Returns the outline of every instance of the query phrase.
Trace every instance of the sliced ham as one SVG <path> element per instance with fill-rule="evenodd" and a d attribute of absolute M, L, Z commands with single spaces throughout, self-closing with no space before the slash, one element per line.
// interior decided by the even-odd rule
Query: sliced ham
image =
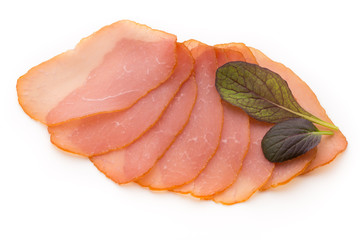
<path fill-rule="evenodd" d="M 81 41 L 75 48 L 59 55 L 33 68 L 18 80 L 17 87 L 19 103 L 30 117 L 48 125 L 55 125 L 73 119 L 96 114 L 100 112 L 106 112 L 117 111 L 128 108 L 142 97 L 168 79 L 172 72 L 176 63 L 176 36 L 129 21 L 119 21 L 102 29 Z"/>
<path fill-rule="evenodd" d="M 209 162 L 206 167 L 195 180 L 181 187 L 173 190 L 176 192 L 185 193 L 191 193 L 193 196 L 203 198 L 208 198 L 213 195 L 224 190 L 232 184 L 236 179 L 238 175 L 249 146 L 250 131 L 249 126 L 249 116 L 241 110 L 227 103 L 223 102 L 224 118 L 224 123 L 219 147 L 214 156 Z"/>
<path fill-rule="evenodd" d="M 310 163 L 316 156 L 317 147 L 308 152 L 303 155 L 291 160 L 284 162 L 275 164 L 275 167 L 270 178 L 267 181 L 261 188 L 260 190 L 263 191 L 273 187 L 273 188 L 287 183 L 297 176 L 301 174 L 307 167 Z"/>
<path fill-rule="evenodd" d="M 222 102 L 215 88 L 215 70 L 228 61 L 244 61 L 265 67 L 281 75 L 287 82 L 294 96 L 304 109 L 325 121 L 332 122 L 310 88 L 287 67 L 270 59 L 258 50 L 241 43 L 222 44 L 211 47 L 194 40 L 186 41 L 185 45 L 176 43 L 176 36 L 129 21 L 120 21 L 103 28 L 83 40 L 73 49 L 63 53 L 31 69 L 17 81 L 18 100 L 23 109 L 30 117 L 47 125 L 53 143 L 63 150 L 89 157 L 98 169 L 115 182 L 120 184 L 133 181 L 152 189 L 167 189 L 226 204 L 232 204 L 245 201 L 258 190 L 265 190 L 288 182 L 297 176 L 329 163 L 347 148 L 347 140 L 340 131 L 335 131 L 333 136 L 325 135 L 318 146 L 305 154 L 287 162 L 274 164 L 265 159 L 261 147 L 262 138 L 273 125 L 249 118 L 242 110 Z"/>
<path fill-rule="evenodd" d="M 217 67 L 216 56 L 213 47 L 207 46 L 196 41 L 190 41 L 186 42 L 195 60 L 195 75 L 198 88 L 198 93 L 196 102 L 188 123 L 183 131 L 163 156 L 148 173 L 137 181 L 141 185 L 149 187 L 153 189 L 171 189 L 187 183 L 195 179 L 204 168 L 209 160 L 214 155 L 219 144 L 223 120 L 223 111 L 220 98 L 215 88 L 215 71 Z"/>
<path fill-rule="evenodd" d="M 256 58 L 260 66 L 265 67 L 277 73 L 288 82 L 290 88 L 294 96 L 303 108 L 314 115 L 327 122 L 331 122 L 325 111 L 320 104 L 316 96 L 308 86 L 305 82 L 304 82 L 294 73 L 290 69 L 286 67 L 282 64 L 275 62 L 270 59 L 257 49 L 250 48 L 252 52 Z M 329 163 L 336 158 L 336 156 L 345 150 L 347 146 L 347 142 L 345 136 L 339 131 L 335 131 L 333 136 L 329 136 L 331 135 L 322 136 L 321 142 L 317 147 L 317 151 L 316 156 L 305 170 L 304 173 L 308 172 L 318 167 L 325 165 Z M 319 129 L 323 129 L 320 125 Z"/>
<path fill-rule="evenodd" d="M 217 151 L 213 158 L 212 157 L 206 167 L 195 180 L 179 188 L 174 189 L 175 192 L 188 193 L 196 197 L 204 198 L 208 198 L 217 193 L 223 191 L 235 181 L 238 175 L 249 146 L 250 137 L 249 116 L 243 111 L 223 101 L 224 118 L 224 122 L 221 136 L 221 140 Z M 245 61 L 245 59 L 240 52 L 228 49 L 216 48 L 215 49 L 218 65 L 218 67 L 226 63 L 235 59 Z"/>
<path fill-rule="evenodd" d="M 189 51 L 183 44 L 179 44 L 177 52 L 178 54 L 178 63 L 170 79 L 152 91 L 146 96 L 138 101 L 135 105 L 130 108 L 123 111 L 110 113 L 101 114 L 72 121 L 49 128 L 52 143 L 64 150 L 74 153 L 86 156 L 98 155 L 116 149 L 122 148 L 130 144 L 140 137 L 147 130 L 156 123 L 165 109 L 182 85 L 189 77 L 193 69 L 193 60 Z"/>
<path fill-rule="evenodd" d="M 261 147 L 261 141 L 266 132 L 271 128 L 272 124 L 257 121 L 251 118 L 250 121 L 250 146 L 247 155 L 243 161 L 241 170 L 234 184 L 232 185 L 223 192 L 214 196 L 213 199 L 215 202 L 219 202 L 225 204 L 233 204 L 245 201 L 251 197 L 270 177 L 273 170 L 275 166 L 275 164 L 268 161 L 264 156 Z"/>
<path fill-rule="evenodd" d="M 170 146 L 177 136 L 185 126 L 189 118 L 195 102 L 197 92 L 195 78 L 191 77 L 182 87 L 170 104 L 156 125 L 137 141 L 127 147 L 120 150 L 110 152 L 106 154 L 90 158 L 94 165 L 109 178 L 115 182 L 121 184 L 133 181 L 147 172 L 164 153 Z"/>

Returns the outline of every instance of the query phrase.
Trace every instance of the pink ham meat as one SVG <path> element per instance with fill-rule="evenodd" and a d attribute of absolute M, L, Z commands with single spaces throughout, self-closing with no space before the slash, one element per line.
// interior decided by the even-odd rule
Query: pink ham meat
<path fill-rule="evenodd" d="M 86 156 L 98 155 L 115 149 L 119 149 L 132 143 L 144 133 L 148 129 L 155 124 L 180 87 L 190 75 L 193 69 L 193 59 L 188 49 L 182 44 L 178 44 L 178 63 L 170 79 L 141 99 L 132 107 L 123 111 L 111 113 L 101 114 L 68 122 L 54 127 L 49 127 L 49 132 L 51 135 L 51 140 L 55 145 L 64 150 L 74 153 Z"/>
<path fill-rule="evenodd" d="M 276 187 L 287 183 L 297 176 L 301 174 L 307 167 L 310 163 L 316 156 L 317 147 L 308 152 L 303 155 L 291 160 L 284 162 L 280 163 L 276 163 L 273 171 L 271 176 L 266 183 L 262 186 L 260 190 L 263 191 L 268 189 L 272 187 Z"/>
<path fill-rule="evenodd" d="M 121 184 L 133 181 L 147 172 L 164 153 L 170 146 L 177 136 L 185 126 L 189 118 L 196 99 L 197 92 L 195 78 L 190 76 L 190 79 L 185 83 L 170 104 L 156 125 L 137 141 L 127 147 L 120 150 L 110 152 L 106 154 L 90 158 L 94 165 L 109 178 L 115 182 Z"/>
<path fill-rule="evenodd" d="M 213 199 L 215 202 L 219 202 L 225 204 L 233 204 L 245 201 L 251 197 L 270 177 L 273 170 L 275 166 L 275 164 L 268 161 L 264 156 L 261 147 L 261 141 L 266 132 L 270 129 L 272 125 L 266 123 L 260 122 L 251 118 L 250 121 L 250 146 L 247 154 L 244 160 L 243 159 L 243 164 L 239 174 L 234 184 L 232 185 L 223 192 L 214 196 Z"/>
<path fill-rule="evenodd" d="M 224 190 L 232 184 L 236 179 L 242 165 L 242 162 L 247 152 L 249 145 L 249 116 L 241 110 L 224 102 L 223 104 L 224 116 L 224 123 L 219 147 L 215 155 L 209 162 L 206 167 L 195 180 L 181 187 L 173 190 L 176 192 L 185 193 L 191 193 L 194 197 L 207 198 L 215 194 Z"/>
<path fill-rule="evenodd" d="M 245 61 L 248 63 L 258 64 L 255 57 L 251 51 L 245 44 L 241 43 L 229 43 L 227 44 L 219 44 L 215 45 L 216 48 L 221 49 L 223 50 L 225 54 L 227 59 L 230 61 Z"/>
<path fill-rule="evenodd" d="M 325 111 L 320 104 L 316 96 L 308 86 L 294 73 L 289 69 L 282 64 L 275 62 L 270 59 L 257 49 L 251 48 L 250 49 L 255 56 L 260 66 L 265 67 L 277 73 L 281 76 L 287 81 L 292 92 L 294 96 L 303 108 L 311 113 L 316 116 L 325 121 L 331 122 Z M 333 136 L 322 136 L 321 142 L 317 147 L 317 151 L 315 159 L 311 161 L 310 165 L 305 169 L 304 173 L 308 172 L 318 167 L 325 165 L 329 163 L 336 158 L 336 156 L 345 150 L 347 146 L 347 142 L 345 136 L 339 131 L 335 131 Z M 320 126 L 319 129 L 323 129 Z"/>
<path fill-rule="evenodd" d="M 209 162 L 206 167 L 195 180 L 188 184 L 174 190 L 175 192 L 186 193 L 191 193 L 193 196 L 203 198 L 208 198 L 213 195 L 224 190 L 232 184 L 236 179 L 242 165 L 242 162 L 248 150 L 250 137 L 249 118 L 247 114 L 240 109 L 232 106 L 224 101 L 223 103 L 224 117 L 224 122 L 221 136 L 221 140 L 217 151 L 213 158 Z M 215 48 L 217 58 L 218 66 L 220 66 L 236 58 L 236 59 L 246 61 L 240 52 L 226 49 Z"/>
<path fill-rule="evenodd" d="M 176 63 L 176 36 L 163 32 L 129 21 L 119 21 L 102 29 L 81 41 L 75 48 L 59 55 L 33 68 L 18 80 L 17 88 L 19 103 L 30 117 L 48 125 L 55 125 L 69 120 L 104 112 L 117 111 L 128 108 L 147 93 L 161 84 L 171 75 Z"/>
<path fill-rule="evenodd" d="M 171 189 L 189 182 L 196 178 L 206 165 L 210 158 L 214 155 L 219 144 L 223 118 L 223 111 L 220 97 L 215 88 L 215 72 L 217 65 L 215 52 L 213 48 L 200 43 L 196 41 L 191 40 L 185 43 L 190 49 L 195 61 L 195 74 L 198 87 L 198 96 L 188 124 L 164 155 L 149 172 L 137 181 L 140 185 L 149 187 L 153 189 Z"/>

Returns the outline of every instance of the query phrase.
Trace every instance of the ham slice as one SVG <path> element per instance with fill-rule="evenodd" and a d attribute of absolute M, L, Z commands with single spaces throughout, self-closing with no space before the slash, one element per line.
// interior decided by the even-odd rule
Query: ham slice
<path fill-rule="evenodd" d="M 264 156 L 261 147 L 261 141 L 266 132 L 271 128 L 272 124 L 261 122 L 250 118 L 250 146 L 247 154 L 244 160 L 243 159 L 243 164 L 239 174 L 234 184 L 232 185 L 223 192 L 214 196 L 213 199 L 215 202 L 219 202 L 225 204 L 234 204 L 240 202 L 246 201 L 269 179 L 274 168 L 275 164 L 268 161 Z"/>
<path fill-rule="evenodd" d="M 213 47 L 207 46 L 196 41 L 191 40 L 186 43 L 192 54 L 195 60 L 195 75 L 198 88 L 198 93 L 196 102 L 188 123 L 183 132 L 177 138 L 164 155 L 149 172 L 137 181 L 140 185 L 149 187 L 153 189 L 171 189 L 185 184 L 195 179 L 204 168 L 209 160 L 214 155 L 219 144 L 223 120 L 223 111 L 220 97 L 215 88 L 215 71 L 217 67 L 216 56 Z"/>
<path fill-rule="evenodd" d="M 120 150 L 110 152 L 106 154 L 90 158 L 94 165 L 109 178 L 120 185 L 135 180 L 150 170 L 157 160 L 161 157 L 185 126 L 189 118 L 195 102 L 197 92 L 195 78 L 192 76 L 182 87 L 170 104 L 156 125 L 137 141 L 127 147 Z"/>
<path fill-rule="evenodd" d="M 206 167 L 195 180 L 179 188 L 174 189 L 175 192 L 188 193 L 196 197 L 204 198 L 208 198 L 217 193 L 223 191 L 235 181 L 242 165 L 242 162 L 248 150 L 250 138 L 249 116 L 239 108 L 234 107 L 223 101 L 224 121 L 219 147 L 215 155 L 209 162 Z M 215 49 L 218 65 L 218 67 L 234 59 L 245 61 L 245 59 L 240 52 L 228 49 L 216 48 Z"/>
<path fill-rule="evenodd" d="M 249 123 L 249 116 L 241 110 L 223 101 L 224 119 L 224 123 L 219 147 L 214 156 L 209 162 L 206 167 L 195 180 L 181 187 L 173 190 L 176 192 L 189 193 L 195 197 L 208 198 L 215 194 L 224 190 L 232 184 L 236 179 L 242 165 L 242 162 L 248 150 L 250 134 Z"/>
<path fill-rule="evenodd" d="M 331 122 L 325 111 L 320 104 L 316 96 L 308 86 L 294 73 L 290 69 L 286 67 L 282 64 L 275 62 L 270 59 L 257 49 L 250 48 L 252 52 L 255 56 L 260 66 L 265 67 L 277 73 L 281 76 L 287 81 L 292 92 L 294 96 L 303 108 L 314 115 L 327 122 Z M 305 170 L 304 173 L 306 173 L 318 167 L 325 165 L 329 163 L 336 158 L 336 156 L 345 150 L 347 146 L 347 142 L 345 136 L 339 131 L 335 131 L 333 136 L 326 135 L 322 136 L 321 142 L 317 147 L 317 151 L 316 156 Z M 319 129 L 323 129 L 320 125 Z"/>
<path fill-rule="evenodd" d="M 170 79 L 141 99 L 132 107 L 124 111 L 102 114 L 71 121 L 54 127 L 49 127 L 49 131 L 51 135 L 51 140 L 55 145 L 64 150 L 74 153 L 86 156 L 98 155 L 116 149 L 122 148 L 130 144 L 140 137 L 147 130 L 154 125 L 177 92 L 182 84 L 188 79 L 193 69 L 193 59 L 188 49 L 182 44 L 178 44 L 178 63 Z"/>
<path fill-rule="evenodd" d="M 308 167 L 310 163 L 316 156 L 317 147 L 308 152 L 303 155 L 291 160 L 284 162 L 280 163 L 276 163 L 273 171 L 271 176 L 266 183 L 262 186 L 260 190 L 263 191 L 273 187 L 273 188 L 287 183 L 299 175 Z"/>
<path fill-rule="evenodd" d="M 118 111 L 128 108 L 147 93 L 161 84 L 171 75 L 176 63 L 176 36 L 129 21 L 119 21 L 102 29 L 81 41 L 74 49 L 63 53 L 33 68 L 18 80 L 17 87 L 19 103 L 30 117 L 48 125 L 55 125 L 69 120 L 104 112 Z"/>
<path fill-rule="evenodd" d="M 226 56 L 229 61 L 245 61 L 249 63 L 258 64 L 255 57 L 251 51 L 245 44 L 241 43 L 228 43 L 226 44 L 219 44 L 215 45 L 216 48 L 221 49 L 225 52 Z"/>

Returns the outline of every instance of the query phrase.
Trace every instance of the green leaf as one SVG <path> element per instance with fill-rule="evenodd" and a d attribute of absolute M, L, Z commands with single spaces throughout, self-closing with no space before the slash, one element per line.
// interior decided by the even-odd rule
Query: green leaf
<path fill-rule="evenodd" d="M 267 132 L 262 140 L 261 146 L 265 157 L 271 162 L 281 162 L 295 158 L 303 154 L 312 149 L 318 145 L 321 139 L 321 135 L 331 135 L 334 133 L 330 131 L 320 131 L 309 121 L 305 119 L 300 118 L 296 118 L 279 123 L 274 126 Z"/>
<path fill-rule="evenodd" d="M 218 68 L 216 74 L 216 87 L 222 99 L 230 103 L 235 106 L 240 107 L 252 117 L 258 120 L 272 123 L 276 123 L 291 119 L 300 117 L 332 129 L 339 129 L 332 124 L 325 122 L 306 111 L 297 103 L 290 90 L 286 81 L 281 78 L 278 74 L 257 65 L 239 61 L 237 62 L 229 62 Z"/>

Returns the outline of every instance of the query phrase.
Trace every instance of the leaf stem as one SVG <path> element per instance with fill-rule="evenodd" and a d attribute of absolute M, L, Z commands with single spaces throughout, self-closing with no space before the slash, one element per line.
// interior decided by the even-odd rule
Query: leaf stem
<path fill-rule="evenodd" d="M 315 131 L 317 132 L 312 132 L 312 134 L 317 135 L 334 135 L 334 132 L 330 131 Z"/>
<path fill-rule="evenodd" d="M 319 119 L 304 115 L 301 114 L 303 118 L 308 120 L 312 122 L 320 125 L 334 130 L 338 130 L 339 128 L 336 126 L 332 124 Z"/>
<path fill-rule="evenodd" d="M 312 122 L 328 128 L 331 129 L 335 130 L 339 130 L 340 129 L 336 126 L 330 123 L 324 121 L 318 118 L 309 116 L 298 112 L 293 111 L 289 109 L 279 105 L 277 105 L 277 106 L 286 110 L 290 112 L 303 118 Z"/>

